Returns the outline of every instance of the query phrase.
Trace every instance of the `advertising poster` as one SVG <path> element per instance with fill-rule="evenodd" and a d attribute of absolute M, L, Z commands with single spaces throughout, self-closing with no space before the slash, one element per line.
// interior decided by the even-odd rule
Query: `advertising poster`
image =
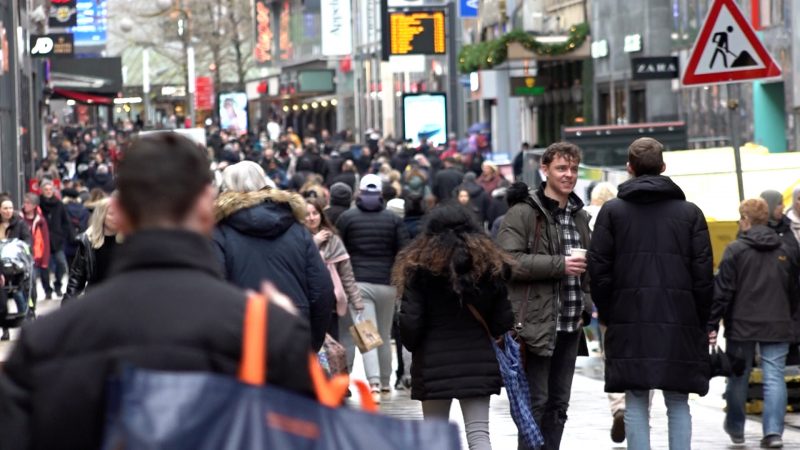
<path fill-rule="evenodd" d="M 230 92 L 228 93 L 221 93 L 219 97 L 219 107 L 220 125 L 222 129 L 231 131 L 241 135 L 247 132 L 248 119 L 247 106 L 247 94 L 244 92 Z"/>
<path fill-rule="evenodd" d="M 412 146 L 418 146 L 421 139 L 427 138 L 429 144 L 435 146 L 447 143 L 447 135 L 446 93 L 425 93 L 421 94 L 403 94 L 403 124 L 404 138 L 411 141 Z"/>

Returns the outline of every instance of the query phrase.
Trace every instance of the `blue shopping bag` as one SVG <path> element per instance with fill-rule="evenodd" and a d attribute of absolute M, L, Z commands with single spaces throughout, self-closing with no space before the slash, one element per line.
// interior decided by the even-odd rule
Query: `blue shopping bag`
<path fill-rule="evenodd" d="M 104 449 L 149 450 L 205 450 L 292 449 L 296 450 L 373 449 L 403 450 L 410 449 L 459 450 L 460 442 L 457 427 L 444 421 L 405 421 L 339 406 L 348 385 L 347 376 L 341 376 L 328 382 L 314 355 L 310 356 L 312 376 L 318 396 L 316 400 L 264 383 L 266 379 L 266 300 L 262 298 L 249 299 L 246 313 L 242 363 L 238 379 L 222 375 L 206 373 L 178 373 L 128 368 L 123 371 L 116 392 L 112 392 L 108 410 L 109 421 L 104 441 Z M 363 382 L 357 384 L 366 408 L 374 409 L 368 386 Z"/>
<path fill-rule="evenodd" d="M 517 426 L 519 432 L 528 448 L 538 448 L 544 445 L 544 438 L 533 415 L 529 385 L 521 359 L 521 351 L 519 343 L 515 340 L 512 332 L 508 332 L 501 338 L 502 346 L 493 338 L 486 322 L 474 306 L 467 305 L 471 312 L 486 330 L 495 352 L 501 374 L 509 401 L 512 418 Z"/>

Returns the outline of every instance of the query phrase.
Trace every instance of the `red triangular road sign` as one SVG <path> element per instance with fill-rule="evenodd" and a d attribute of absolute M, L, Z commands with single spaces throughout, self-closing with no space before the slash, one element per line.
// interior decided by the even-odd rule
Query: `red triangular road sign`
<path fill-rule="evenodd" d="M 711 84 L 780 77 L 781 69 L 764 47 L 734 0 L 715 0 L 707 15 L 700 33 L 695 43 L 683 77 L 683 85 Z"/>

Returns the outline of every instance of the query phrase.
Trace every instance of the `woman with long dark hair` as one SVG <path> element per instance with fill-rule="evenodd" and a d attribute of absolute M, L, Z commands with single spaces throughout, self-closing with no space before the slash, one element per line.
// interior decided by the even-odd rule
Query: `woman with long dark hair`
<path fill-rule="evenodd" d="M 403 345 L 412 352 L 412 367 L 411 398 L 422 401 L 424 418 L 448 418 L 452 399 L 458 399 L 462 408 L 470 450 L 491 450 L 489 435 L 489 395 L 499 394 L 502 383 L 494 351 L 486 331 L 467 306 L 473 306 L 488 325 L 492 336 L 500 336 L 513 326 L 513 314 L 507 296 L 505 279 L 509 272 L 510 257 L 495 246 L 467 209 L 459 205 L 451 204 L 438 207 L 430 212 L 424 231 L 400 254 L 393 272 L 393 282 L 401 299 L 400 326 Z"/>

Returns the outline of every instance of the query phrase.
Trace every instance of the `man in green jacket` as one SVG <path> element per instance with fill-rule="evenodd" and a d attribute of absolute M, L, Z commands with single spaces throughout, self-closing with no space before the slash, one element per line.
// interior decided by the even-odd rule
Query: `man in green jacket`
<path fill-rule="evenodd" d="M 589 284 L 585 277 L 587 267 L 585 253 L 590 241 L 589 216 L 583 209 L 583 202 L 573 192 L 577 181 L 581 152 L 576 145 L 565 142 L 551 144 L 543 155 L 541 167 L 548 180 L 537 189 L 532 189 L 527 199 L 509 210 L 502 224 L 497 238 L 500 246 L 512 254 L 516 261 L 509 287 L 509 293 L 516 319 L 516 328 L 524 343 L 526 372 L 530 387 L 534 416 L 541 428 L 545 439 L 545 450 L 555 450 L 559 448 L 567 415 L 572 382 L 583 323 L 589 319 L 582 313 L 590 310 L 590 300 L 584 296 Z M 519 449 L 527 449 L 521 439 Z"/>

